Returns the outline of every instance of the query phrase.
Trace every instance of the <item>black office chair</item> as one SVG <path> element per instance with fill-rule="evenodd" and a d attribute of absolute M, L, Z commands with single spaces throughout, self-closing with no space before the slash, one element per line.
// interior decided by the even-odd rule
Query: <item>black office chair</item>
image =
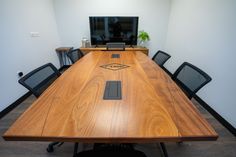
<path fill-rule="evenodd" d="M 160 50 L 153 56 L 152 60 L 156 62 L 159 66 L 163 68 L 164 63 L 171 57 L 170 55 Z"/>
<path fill-rule="evenodd" d="M 172 78 L 180 87 L 185 93 L 188 97 L 190 99 L 195 95 L 198 90 L 199 90 L 205 85 L 212 80 L 210 76 L 200 69 L 193 65 L 187 62 L 184 62 L 176 71 L 173 75 Z"/>
<path fill-rule="evenodd" d="M 54 65 L 50 63 L 48 63 L 34 70 L 27 74 L 18 81 L 18 82 L 30 91 L 34 95 L 38 98 L 47 88 L 47 87 L 51 85 L 51 83 L 55 80 L 61 75 L 60 73 Z"/>
<path fill-rule="evenodd" d="M 74 49 L 70 50 L 67 54 L 67 55 L 70 59 L 73 64 L 85 55 L 83 53 L 80 49 Z"/>
<path fill-rule="evenodd" d="M 38 98 L 61 74 L 60 73 L 54 65 L 50 63 L 48 63 L 32 71 L 21 78 L 18 82 L 30 91 L 34 95 Z M 52 148 L 56 145 L 58 145 L 59 146 L 63 144 L 63 142 L 53 142 L 49 144 L 47 150 L 49 152 L 53 152 L 54 149 Z"/>
<path fill-rule="evenodd" d="M 107 51 L 125 51 L 125 43 L 113 42 L 115 43 L 106 43 L 106 47 Z"/>

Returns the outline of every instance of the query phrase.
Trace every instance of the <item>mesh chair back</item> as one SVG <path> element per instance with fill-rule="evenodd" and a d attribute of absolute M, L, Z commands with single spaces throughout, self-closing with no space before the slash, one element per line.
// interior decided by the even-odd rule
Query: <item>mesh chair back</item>
<path fill-rule="evenodd" d="M 170 55 L 164 52 L 159 50 L 153 57 L 152 60 L 156 62 L 159 66 L 163 67 L 164 63 L 171 57 Z"/>
<path fill-rule="evenodd" d="M 70 50 L 67 54 L 67 55 L 70 59 L 72 63 L 74 63 L 84 56 L 83 52 L 79 49 L 73 49 L 75 50 Z"/>
<path fill-rule="evenodd" d="M 49 86 L 60 76 L 60 73 L 53 64 L 49 63 L 48 63 L 34 70 L 27 74 L 18 81 L 19 83 L 29 90 L 37 97 L 39 97 L 47 88 Z"/>
<path fill-rule="evenodd" d="M 125 43 L 120 43 L 116 42 L 118 43 L 115 42 L 113 43 L 106 43 L 106 47 L 108 51 L 125 51 Z"/>
<path fill-rule="evenodd" d="M 199 90 L 205 85 L 212 80 L 210 76 L 200 69 L 190 63 L 184 62 L 176 71 L 173 75 L 172 78 L 182 89 L 190 99 L 194 96 L 195 93 Z"/>

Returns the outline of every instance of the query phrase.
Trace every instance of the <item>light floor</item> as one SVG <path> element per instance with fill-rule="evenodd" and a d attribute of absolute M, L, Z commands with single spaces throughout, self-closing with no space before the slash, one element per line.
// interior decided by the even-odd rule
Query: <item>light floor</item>
<path fill-rule="evenodd" d="M 219 135 L 218 141 L 200 142 L 184 142 L 183 144 L 179 145 L 175 143 L 165 143 L 170 157 L 236 157 L 236 138 L 205 110 L 193 100 L 194 103 L 200 111 L 208 121 L 214 128 Z M 20 142 L 22 141 L 16 142 L 9 142 L 5 141 L 0 137 L 0 157 L 72 157 L 73 151 L 73 143 L 64 143 L 61 147 L 56 149 L 53 153 L 47 153 L 46 148 L 49 142 Z M 31 105 L 34 100 L 35 102 L 35 96 L 31 96 L 28 98 L 16 108 L 7 115 L 0 120 L 0 134 L 2 135 L 9 127 L 21 114 L 23 112 Z M 148 157 L 161 157 L 162 155 L 157 145 L 153 144 L 139 144 L 134 147 L 139 150 L 143 151 Z M 91 144 L 84 144 L 80 145 L 79 149 L 89 149 L 91 146 Z"/>

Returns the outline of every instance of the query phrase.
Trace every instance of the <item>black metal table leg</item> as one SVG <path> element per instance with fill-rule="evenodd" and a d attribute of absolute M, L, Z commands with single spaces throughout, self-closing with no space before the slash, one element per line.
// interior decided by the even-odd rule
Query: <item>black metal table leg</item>
<path fill-rule="evenodd" d="M 60 66 L 61 67 L 63 67 L 63 56 L 61 52 L 57 52 L 59 58 Z"/>
<path fill-rule="evenodd" d="M 78 152 L 78 143 L 76 142 L 74 146 L 74 150 L 73 157 L 77 157 L 76 156 Z"/>
<path fill-rule="evenodd" d="M 167 149 L 166 148 L 164 143 L 162 142 L 160 142 L 160 147 L 162 152 L 164 156 L 164 157 L 168 157 Z"/>
<path fill-rule="evenodd" d="M 67 65 L 66 64 L 66 52 L 65 51 L 61 53 L 63 53 L 63 66 Z"/>

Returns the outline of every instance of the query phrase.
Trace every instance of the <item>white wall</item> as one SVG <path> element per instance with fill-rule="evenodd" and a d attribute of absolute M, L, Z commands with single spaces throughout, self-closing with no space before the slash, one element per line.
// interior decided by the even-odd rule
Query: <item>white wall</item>
<path fill-rule="evenodd" d="M 82 37 L 86 37 L 90 39 L 89 20 L 89 16 L 139 16 L 139 30 L 143 30 L 147 31 L 150 35 L 151 39 L 147 46 L 150 48 L 151 57 L 158 49 L 162 49 L 164 46 L 167 29 L 169 14 L 170 4 L 170 0 L 107 0 L 54 0 L 54 4 L 59 33 L 62 41 L 62 45 L 69 46 L 80 47 L 81 43 Z"/>
<path fill-rule="evenodd" d="M 55 48 L 59 46 L 59 38 L 56 24 L 55 20 L 52 0 L 1 0 L 0 3 L 0 72 L 0 111 L 1 111 L 20 97 L 28 91 L 25 88 L 18 84 L 18 80 L 17 71 L 19 70 L 24 72 L 25 74 L 35 68 L 48 62 L 51 62 L 57 66 L 59 65 L 57 56 L 55 52 Z M 40 37 L 35 38 L 31 38 L 30 33 L 31 31 L 35 32 L 35 31 L 40 33 Z"/>
<path fill-rule="evenodd" d="M 187 61 L 199 67 L 209 74 L 213 79 L 211 82 L 198 92 L 198 95 L 227 120 L 236 128 L 236 105 L 235 101 L 236 91 L 236 36 L 236 0 L 173 0 L 172 3 L 166 45 L 165 50 L 172 55 L 172 57 L 165 66 L 173 73 L 175 70 L 182 62 Z"/>

